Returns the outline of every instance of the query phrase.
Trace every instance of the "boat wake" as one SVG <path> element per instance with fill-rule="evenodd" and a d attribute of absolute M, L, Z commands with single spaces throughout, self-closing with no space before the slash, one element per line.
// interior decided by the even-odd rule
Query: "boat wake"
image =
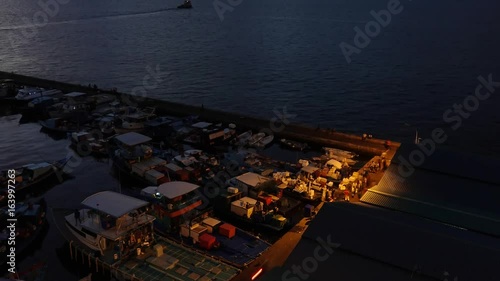
<path fill-rule="evenodd" d="M 49 21 L 45 26 L 57 25 L 70 24 L 75 24 L 84 23 L 89 21 L 98 20 L 120 19 L 132 17 L 147 16 L 162 13 L 168 11 L 175 10 L 179 10 L 176 8 L 165 8 L 160 10 L 142 12 L 122 14 L 106 15 L 91 17 L 77 19 L 57 21 Z M 33 24 L 27 24 L 23 25 L 9 26 L 0 27 L 0 31 L 6 31 L 24 29 L 33 28 L 37 28 L 40 26 Z"/>

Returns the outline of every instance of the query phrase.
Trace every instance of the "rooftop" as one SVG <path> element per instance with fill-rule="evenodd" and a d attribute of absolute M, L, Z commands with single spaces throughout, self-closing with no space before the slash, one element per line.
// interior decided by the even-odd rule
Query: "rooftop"
<path fill-rule="evenodd" d="M 186 194 L 195 190 L 199 188 L 199 186 L 188 182 L 178 181 L 174 181 L 170 182 L 164 183 L 159 186 L 158 185 L 157 192 L 158 192 L 164 196 L 169 199 L 173 199 L 182 195 Z"/>
<path fill-rule="evenodd" d="M 141 200 L 119 193 L 111 191 L 101 191 L 90 196 L 83 200 L 82 203 L 86 207 L 103 212 L 113 217 L 118 218 L 122 216 L 147 205 L 148 205 L 148 202 Z"/>
<path fill-rule="evenodd" d="M 270 180 L 269 178 L 261 176 L 258 174 L 250 172 L 248 172 L 246 173 L 236 177 L 236 179 L 245 184 L 249 186 L 255 187 L 259 184 L 267 181 Z"/>
<path fill-rule="evenodd" d="M 116 139 L 123 144 L 129 146 L 134 146 L 142 144 L 151 141 L 151 138 L 141 134 L 134 132 L 130 132 L 117 136 Z"/>

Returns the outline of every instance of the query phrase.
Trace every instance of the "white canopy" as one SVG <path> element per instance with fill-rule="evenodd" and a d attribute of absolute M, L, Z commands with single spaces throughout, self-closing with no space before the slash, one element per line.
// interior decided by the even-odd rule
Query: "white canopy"
<path fill-rule="evenodd" d="M 178 181 L 172 181 L 174 182 L 169 182 L 161 184 L 157 189 L 157 192 L 170 199 L 172 199 L 188 193 L 195 190 L 199 188 L 199 186 L 188 182 Z"/>
<path fill-rule="evenodd" d="M 334 159 L 330 159 L 326 164 L 332 166 L 333 166 L 338 169 L 341 169 L 342 167 L 342 163 Z"/>
<path fill-rule="evenodd" d="M 252 187 L 256 187 L 259 183 L 265 182 L 271 179 L 262 176 L 260 175 L 255 173 L 249 172 L 246 173 L 235 178 L 239 181 L 247 185 Z"/>
<path fill-rule="evenodd" d="M 103 191 L 92 195 L 86 198 L 82 203 L 85 206 L 92 209 L 97 210 L 110 215 L 116 218 L 118 218 L 133 211 L 145 206 L 148 205 L 148 202 L 132 197 L 115 192 L 111 191 Z"/>

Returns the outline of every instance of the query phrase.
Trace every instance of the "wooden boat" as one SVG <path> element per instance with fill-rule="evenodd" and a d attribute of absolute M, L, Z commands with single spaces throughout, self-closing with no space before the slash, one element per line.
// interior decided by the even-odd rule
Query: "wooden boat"
<path fill-rule="evenodd" d="M 8 171 L 4 171 L 0 173 L 0 182 L 3 188 L 9 185 L 14 186 L 16 191 L 19 195 L 34 191 L 33 189 L 38 186 L 44 184 L 48 180 L 57 176 L 57 173 L 62 173 L 65 165 L 68 161 L 70 160 L 66 158 L 52 163 L 44 162 L 28 164 L 21 167 L 15 169 L 15 180 L 8 181 L 10 180 Z"/>
<path fill-rule="evenodd" d="M 263 148 L 269 145 L 274 139 L 274 135 L 268 135 L 261 139 L 255 146 L 259 148 Z"/>
<path fill-rule="evenodd" d="M 291 149 L 296 150 L 300 150 L 300 151 L 304 150 L 308 148 L 308 146 L 306 143 L 302 143 L 286 139 L 281 139 L 280 142 L 283 145 Z"/>
<path fill-rule="evenodd" d="M 248 145 L 253 146 L 255 145 L 260 141 L 266 136 L 265 133 L 261 132 L 260 133 L 254 134 L 252 135 L 248 141 Z"/>
<path fill-rule="evenodd" d="M 79 130 L 79 128 L 78 124 L 73 123 L 61 118 L 51 118 L 46 120 L 40 121 L 39 122 L 43 129 L 49 132 L 56 133 L 62 133 L 64 134 L 71 133 L 75 132 Z"/>
<path fill-rule="evenodd" d="M 72 146 L 76 151 L 79 155 L 84 156 L 90 155 L 101 156 L 107 156 L 108 152 L 106 148 L 107 143 L 107 139 L 97 139 L 90 133 L 86 131 L 82 131 L 78 132 L 71 133 L 71 138 Z"/>
<path fill-rule="evenodd" d="M 245 145 L 246 145 L 252 136 L 252 132 L 253 131 L 249 130 L 237 136 L 234 140 L 234 144 Z"/>

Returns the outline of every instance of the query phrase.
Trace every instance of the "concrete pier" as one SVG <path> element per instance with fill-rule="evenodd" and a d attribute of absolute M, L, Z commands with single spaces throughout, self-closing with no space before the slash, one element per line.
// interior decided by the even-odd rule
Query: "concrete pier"
<path fill-rule="evenodd" d="M 0 71 L 0 79 L 11 79 L 20 85 L 36 86 L 38 87 L 59 89 L 66 92 L 85 92 L 91 94 L 111 94 L 124 101 L 132 101 L 137 100 L 140 106 L 154 106 L 158 113 L 181 116 L 196 115 L 207 121 L 214 122 L 234 123 L 240 128 L 251 129 L 255 131 L 259 131 L 264 130 L 269 133 L 272 132 L 270 125 L 272 120 L 248 116 L 240 114 L 205 108 L 197 105 L 196 106 L 148 98 L 142 99 L 138 99 L 128 94 L 107 90 L 100 89 L 96 90 L 87 86 L 73 84 L 55 81 Z M 284 128 L 278 132 L 273 132 L 276 138 L 285 138 L 307 143 L 311 145 L 334 147 L 368 155 L 379 155 L 387 150 L 387 159 L 391 159 L 400 144 L 396 142 L 391 142 L 389 150 L 385 147 L 386 140 L 380 139 L 364 139 L 359 135 L 348 134 L 302 124 L 292 123 L 281 126 L 279 123 L 275 125 Z"/>

